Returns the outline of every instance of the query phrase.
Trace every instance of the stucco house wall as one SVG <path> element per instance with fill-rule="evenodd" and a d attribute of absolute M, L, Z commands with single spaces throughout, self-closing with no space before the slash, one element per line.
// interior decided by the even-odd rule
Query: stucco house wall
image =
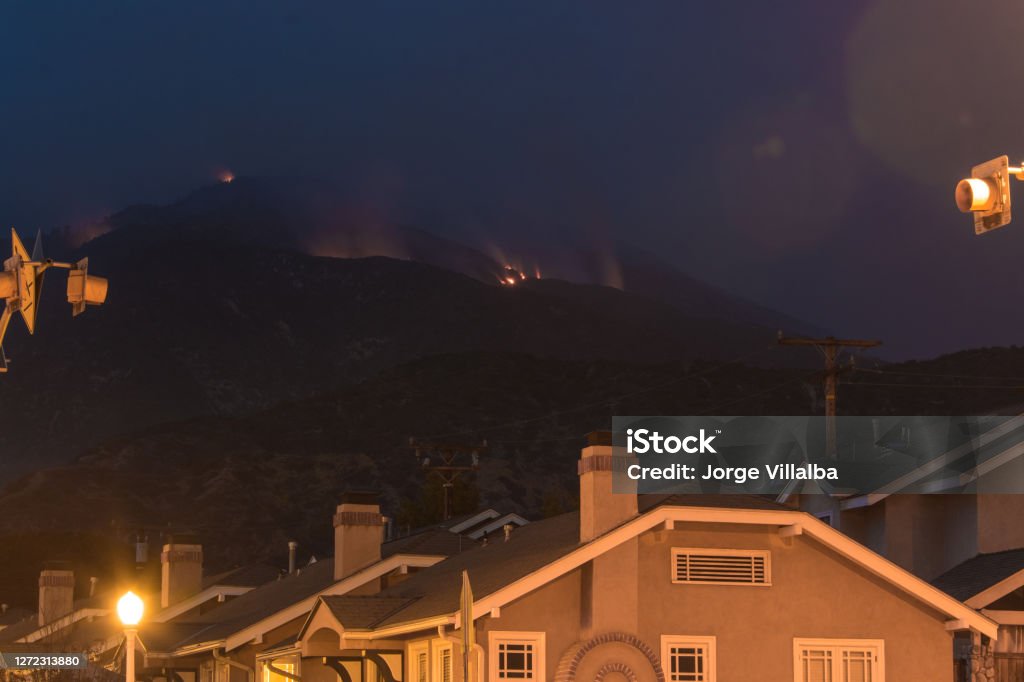
<path fill-rule="evenodd" d="M 593 598 L 609 605 L 637 603 L 635 636 L 660 658 L 661 635 L 716 636 L 717 680 L 794 680 L 793 638 L 884 639 L 886 679 L 952 682 L 952 634 L 945 630 L 945 617 L 860 568 L 814 540 L 801 536 L 782 539 L 773 527 L 687 524 L 643 533 L 636 544 L 635 596 L 615 591 L 593 593 Z M 586 627 L 586 602 L 589 590 L 588 570 L 620 570 L 631 565 L 628 560 L 619 565 L 578 569 L 501 609 L 500 618 L 485 617 L 478 624 L 479 641 L 487 651 L 490 634 L 496 631 L 542 631 L 546 633 L 546 681 L 556 681 L 565 652 L 601 632 Z M 672 547 L 695 547 L 770 550 L 772 586 L 740 586 L 673 584 L 670 577 Z M 641 681 L 656 679 L 643 653 L 631 642 L 608 642 L 581 659 L 577 680 L 595 673 L 589 669 L 602 659 L 628 661 Z"/>

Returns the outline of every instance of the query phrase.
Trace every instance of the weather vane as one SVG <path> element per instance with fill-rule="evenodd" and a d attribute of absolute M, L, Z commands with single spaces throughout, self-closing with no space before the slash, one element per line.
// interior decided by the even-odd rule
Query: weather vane
<path fill-rule="evenodd" d="M 0 274 L 0 295 L 5 301 L 5 307 L 0 317 L 0 372 L 7 372 L 7 359 L 3 349 L 3 340 L 14 313 L 19 311 L 30 334 L 34 334 L 39 300 L 44 276 L 47 270 L 54 267 L 68 270 L 67 299 L 71 305 L 73 317 L 85 311 L 86 305 L 100 305 L 105 301 L 108 287 L 107 279 L 88 274 L 88 257 L 74 263 L 58 262 L 44 258 L 40 232 L 37 236 L 31 256 L 13 228 L 11 232 L 12 256 L 4 261 L 4 267 Z"/>

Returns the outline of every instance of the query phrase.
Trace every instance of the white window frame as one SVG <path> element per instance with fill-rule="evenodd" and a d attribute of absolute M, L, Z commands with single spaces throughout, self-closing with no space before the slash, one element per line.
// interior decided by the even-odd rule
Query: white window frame
<path fill-rule="evenodd" d="M 525 682 L 545 682 L 546 676 L 546 633 L 533 631 L 493 631 L 488 634 L 488 648 L 489 672 L 488 681 L 493 682 L 498 682 L 505 679 L 519 679 Z M 531 643 L 534 647 L 533 655 L 534 669 L 534 676 L 528 680 L 524 678 L 503 678 L 499 676 L 499 646 L 503 643 Z"/>
<path fill-rule="evenodd" d="M 419 654 L 425 655 L 425 678 L 426 682 L 431 682 L 431 669 L 430 648 L 428 639 L 421 641 L 413 642 L 408 645 L 408 658 L 406 678 L 409 682 L 418 682 L 418 660 Z"/>
<path fill-rule="evenodd" d="M 705 651 L 704 670 L 705 682 L 716 682 L 717 677 L 716 642 L 716 636 L 661 635 L 661 659 L 665 682 L 672 682 L 669 651 L 671 647 L 693 645 L 703 647 Z"/>
<path fill-rule="evenodd" d="M 453 644 L 449 641 L 445 640 L 439 640 L 434 643 L 433 650 L 431 672 L 431 680 L 434 682 L 445 682 L 443 672 L 443 656 L 444 652 L 448 652 L 450 656 L 451 672 L 451 678 L 450 682 L 455 682 L 456 677 L 455 668 L 455 652 Z"/>
<path fill-rule="evenodd" d="M 804 682 L 802 678 L 801 653 L 803 649 L 829 649 L 833 651 L 832 662 L 832 676 L 833 682 L 841 682 L 842 678 L 841 661 L 843 650 L 858 650 L 873 649 L 875 654 L 875 664 L 872 670 L 872 682 L 885 682 L 885 674 L 884 639 L 833 639 L 811 638 L 793 638 L 793 660 L 794 668 L 793 678 L 795 682 Z"/>
<path fill-rule="evenodd" d="M 770 550 L 752 549 L 695 548 L 691 547 L 673 547 L 671 551 L 670 572 L 670 579 L 673 584 L 684 585 L 705 585 L 759 587 L 770 587 L 772 583 L 772 558 Z M 760 557 L 764 558 L 764 582 L 742 582 L 687 580 L 677 580 L 677 562 L 680 554 L 706 554 L 728 556 Z"/>

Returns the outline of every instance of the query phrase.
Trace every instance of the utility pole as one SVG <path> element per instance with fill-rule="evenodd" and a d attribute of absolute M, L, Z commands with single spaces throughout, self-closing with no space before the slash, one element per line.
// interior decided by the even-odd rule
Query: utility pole
<path fill-rule="evenodd" d="M 452 516 L 454 497 L 454 483 L 462 472 L 478 471 L 480 454 L 486 452 L 488 448 L 486 439 L 480 444 L 428 443 L 409 438 L 409 445 L 424 471 L 435 473 L 441 477 L 444 494 L 443 511 L 443 520 L 449 520 Z"/>
<path fill-rule="evenodd" d="M 798 346 L 813 346 L 824 356 L 825 368 L 823 376 L 825 403 L 826 431 L 826 458 L 837 459 L 836 427 L 835 423 L 838 379 L 840 374 L 845 369 L 838 366 L 838 355 L 843 348 L 855 348 L 864 349 L 881 345 L 881 341 L 862 339 L 840 339 L 830 336 L 822 338 L 794 337 L 785 337 L 780 329 L 777 342 L 781 345 Z"/>

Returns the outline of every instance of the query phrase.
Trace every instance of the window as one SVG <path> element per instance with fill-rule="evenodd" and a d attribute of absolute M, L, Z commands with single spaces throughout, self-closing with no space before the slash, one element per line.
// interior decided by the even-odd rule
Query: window
<path fill-rule="evenodd" d="M 813 640 L 795 639 L 794 647 L 795 682 L 884 682 L 884 642 L 880 640 Z"/>
<path fill-rule="evenodd" d="M 435 667 L 434 682 L 453 682 L 454 678 L 453 665 L 453 649 L 451 643 L 443 643 L 435 646 Z"/>
<path fill-rule="evenodd" d="M 291 679 L 271 669 L 271 665 L 277 670 L 295 675 L 298 675 L 298 669 L 297 656 L 288 656 L 261 662 L 262 674 L 262 682 L 291 682 Z"/>
<path fill-rule="evenodd" d="M 672 582 L 678 583 L 732 585 L 771 585 L 770 552 L 765 550 L 746 550 L 691 548 L 672 548 Z"/>
<path fill-rule="evenodd" d="M 491 671 L 490 680 L 526 680 L 534 682 L 544 682 L 545 668 L 544 656 L 545 634 L 541 632 L 492 632 L 489 636 L 489 658 Z"/>
<path fill-rule="evenodd" d="M 715 682 L 715 637 L 699 637 L 663 636 L 661 642 L 661 657 L 666 682 Z"/>
<path fill-rule="evenodd" d="M 407 678 L 410 682 L 428 682 L 429 677 L 428 656 L 429 644 L 425 641 L 412 643 L 409 646 L 409 654 L 408 659 L 410 667 Z"/>

